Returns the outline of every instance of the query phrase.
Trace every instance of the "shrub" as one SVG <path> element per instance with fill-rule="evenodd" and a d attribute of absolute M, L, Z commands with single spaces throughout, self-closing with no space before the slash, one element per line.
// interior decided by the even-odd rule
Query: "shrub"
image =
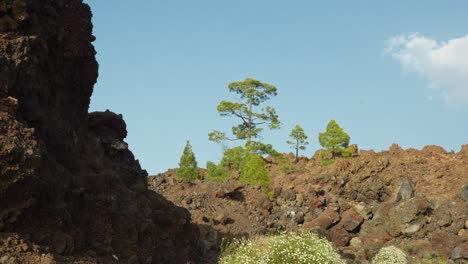
<path fill-rule="evenodd" d="M 299 167 L 295 165 L 290 163 L 286 163 L 286 164 L 281 166 L 280 169 L 283 173 L 288 174 L 290 174 L 298 171 L 299 169 Z"/>
<path fill-rule="evenodd" d="M 321 238 L 315 233 L 305 232 L 303 233 L 287 233 L 276 236 L 265 237 L 261 237 L 251 240 L 236 240 L 232 243 L 222 247 L 222 252 L 219 261 L 220 264 L 248 263 L 271 264 L 343 264 L 345 263 L 335 251 L 330 243 L 325 238 Z"/>
<path fill-rule="evenodd" d="M 268 193 L 269 185 L 270 185 L 270 181 L 267 169 L 265 167 L 265 163 L 260 155 L 250 153 L 246 155 L 244 162 L 242 162 L 240 172 L 240 182 L 245 183 L 252 185 L 261 185 L 263 193 Z"/>
<path fill-rule="evenodd" d="M 406 264 L 407 262 L 405 253 L 401 250 L 393 246 L 389 246 L 387 247 L 381 248 L 377 254 L 372 260 L 372 264 Z"/>
<path fill-rule="evenodd" d="M 219 181 L 224 181 L 230 178 L 230 172 L 220 165 L 216 165 L 215 163 L 208 161 L 206 165 L 206 171 L 205 175 L 206 179 L 210 180 Z"/>
<path fill-rule="evenodd" d="M 179 169 L 177 171 L 177 178 L 182 179 L 194 180 L 199 178 L 200 177 L 194 152 L 193 153 L 192 148 L 189 141 L 187 141 L 186 145 L 183 151 L 183 153 L 180 159 L 179 165 Z"/>
<path fill-rule="evenodd" d="M 333 164 L 335 161 L 336 160 L 331 157 L 331 153 L 330 152 L 326 150 L 322 150 L 320 153 L 321 166 L 327 166 Z"/>
<path fill-rule="evenodd" d="M 353 148 L 349 147 L 348 147 L 344 149 L 343 149 L 341 153 L 342 157 L 348 158 L 352 158 L 353 156 L 353 154 L 355 150 Z"/>
<path fill-rule="evenodd" d="M 435 257 L 427 256 L 424 258 L 416 261 L 415 263 L 420 264 L 448 264 L 448 260 L 443 257 L 439 254 L 435 254 L 437 255 Z"/>
<path fill-rule="evenodd" d="M 235 170 L 240 170 L 241 165 L 244 159 L 246 154 L 246 150 L 242 147 L 241 146 L 237 147 L 228 149 L 224 152 L 223 157 L 220 164 L 222 166 L 228 170 L 232 171 Z"/>

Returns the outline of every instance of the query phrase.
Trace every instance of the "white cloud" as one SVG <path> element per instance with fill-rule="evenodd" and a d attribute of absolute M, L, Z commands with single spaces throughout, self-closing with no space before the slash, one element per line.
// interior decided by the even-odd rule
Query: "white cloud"
<path fill-rule="evenodd" d="M 439 91 L 441 96 L 450 104 L 468 104 L 468 35 L 460 38 L 455 38 L 445 42 L 441 42 L 424 36 L 418 33 L 402 35 L 389 39 L 386 44 L 385 53 L 400 61 L 404 73 L 414 72 L 427 79 L 431 88 Z"/>

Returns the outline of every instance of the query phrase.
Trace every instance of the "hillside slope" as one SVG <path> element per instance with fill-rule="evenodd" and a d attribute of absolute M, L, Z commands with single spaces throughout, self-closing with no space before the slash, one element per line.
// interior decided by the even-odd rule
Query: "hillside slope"
<path fill-rule="evenodd" d="M 175 179 L 176 169 L 150 178 L 149 183 L 151 188 L 161 193 L 176 204 L 190 210 L 194 222 L 201 227 L 201 239 L 207 252 L 216 257 L 220 239 L 286 231 L 314 230 L 328 237 L 346 258 L 358 261 L 370 260 L 382 246 L 395 245 L 406 251 L 412 261 L 437 257 L 450 258 L 461 263 L 468 260 L 468 145 L 464 145 L 459 153 L 448 153 L 439 146 L 428 146 L 421 150 L 404 150 L 394 144 L 389 150 L 376 153 L 372 151 L 359 151 L 353 159 L 338 159 L 334 164 L 324 167 L 320 165 L 319 151 L 310 159 L 303 157 L 295 165 L 293 155 L 285 155 L 295 167 L 289 174 L 284 173 L 281 165 L 271 158 L 266 159 L 270 173 L 274 198 L 268 198 L 259 188 L 243 185 L 233 180 L 222 183 L 201 180 L 194 182 L 179 182 Z"/>

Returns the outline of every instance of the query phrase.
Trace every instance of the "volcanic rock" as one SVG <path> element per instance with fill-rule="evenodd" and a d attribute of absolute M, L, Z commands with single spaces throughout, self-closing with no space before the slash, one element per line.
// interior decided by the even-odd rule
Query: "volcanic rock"
<path fill-rule="evenodd" d="M 184 263 L 194 259 L 197 231 L 190 223 L 190 216 L 187 210 L 175 206 L 160 195 L 147 189 L 147 175 L 129 150 L 124 140 L 127 134 L 125 123 L 121 116 L 108 111 L 88 114 L 90 99 L 98 74 L 98 65 L 95 58 L 96 52 L 92 44 L 93 39 L 90 8 L 80 0 L 0 0 L 0 253 L 0 257 L 14 252 L 14 260 L 20 263 L 53 263 L 60 258 L 60 263 L 115 263 L 114 254 L 123 263 Z M 27 248 L 13 246 L 12 242 L 25 239 Z M 51 252 L 43 255 L 38 252 Z M 13 259 L 1 257 L 6 261 Z"/>

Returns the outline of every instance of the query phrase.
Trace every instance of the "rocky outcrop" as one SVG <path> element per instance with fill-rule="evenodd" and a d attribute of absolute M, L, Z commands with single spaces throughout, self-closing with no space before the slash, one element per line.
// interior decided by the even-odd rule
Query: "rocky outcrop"
<path fill-rule="evenodd" d="M 395 144 L 387 151 L 377 152 L 360 150 L 353 159 L 338 159 L 333 165 L 321 166 L 318 153 L 310 159 L 303 159 L 298 163 L 295 171 L 286 173 L 281 170 L 282 163 L 267 157 L 272 186 L 273 198 L 263 194 L 259 188 L 241 185 L 233 179 L 223 183 L 200 180 L 193 182 L 178 182 L 175 178 L 175 170 L 149 178 L 150 188 L 162 193 L 176 204 L 186 207 L 192 213 L 194 222 L 203 227 L 203 239 L 206 251 L 215 248 L 221 237 L 227 238 L 288 231 L 314 231 L 328 238 L 342 252 L 343 256 L 359 263 L 366 263 L 383 247 L 391 245 L 397 246 L 407 254 L 409 263 L 420 263 L 426 258 L 452 259 L 456 263 L 466 263 L 468 236 L 468 209 L 464 195 L 467 189 L 468 156 L 465 156 L 466 146 L 459 153 L 447 152 L 439 146 L 428 146 L 421 150 L 404 150 Z M 283 155 L 293 163 L 294 155 Z M 216 219 L 229 219 L 229 221 L 220 221 Z M 222 217 L 217 216 L 222 211 Z"/>
<path fill-rule="evenodd" d="M 114 263 L 117 259 L 123 263 L 184 263 L 193 258 L 197 233 L 190 223 L 190 216 L 187 210 L 175 206 L 160 195 L 147 189 L 147 175 L 129 150 L 124 140 L 127 134 L 126 126 L 121 116 L 108 111 L 88 114 L 89 102 L 98 73 L 98 65 L 95 59 L 90 8 L 79 0 L 0 0 L 0 256 L 13 259 L 19 263 L 52 263 L 56 261 L 88 263 Z"/>

